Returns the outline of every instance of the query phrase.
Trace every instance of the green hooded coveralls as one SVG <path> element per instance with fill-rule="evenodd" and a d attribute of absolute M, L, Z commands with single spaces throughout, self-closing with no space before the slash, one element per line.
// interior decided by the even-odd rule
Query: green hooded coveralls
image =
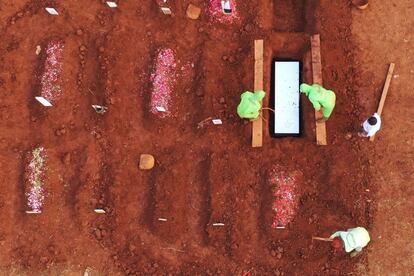
<path fill-rule="evenodd" d="M 264 97 L 265 97 L 266 93 L 262 90 L 258 90 L 253 93 L 249 91 L 244 92 L 241 96 L 241 101 L 237 108 L 237 112 L 240 118 L 253 119 L 253 120 L 259 117 L 262 106 L 261 102 Z"/>
<path fill-rule="evenodd" d="M 322 106 L 323 110 L 323 115 L 325 119 L 328 119 L 332 113 L 335 106 L 336 97 L 334 91 L 328 90 L 317 84 L 309 85 L 304 83 L 300 85 L 300 91 L 305 94 L 313 105 L 316 111 L 319 111 Z"/>

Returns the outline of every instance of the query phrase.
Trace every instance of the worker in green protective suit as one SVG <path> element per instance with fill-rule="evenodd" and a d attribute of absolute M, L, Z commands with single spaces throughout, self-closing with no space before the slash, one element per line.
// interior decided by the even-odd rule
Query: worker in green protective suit
<path fill-rule="evenodd" d="M 309 84 L 302 83 L 300 86 L 300 92 L 304 93 L 308 98 L 313 105 L 313 106 L 317 112 L 323 107 L 323 116 L 322 120 L 325 121 L 330 117 L 335 106 L 336 97 L 334 91 L 328 90 L 317 84 L 307 85 Z"/>
<path fill-rule="evenodd" d="M 254 120 L 258 118 L 260 114 L 260 110 L 262 109 L 262 105 L 261 100 L 265 97 L 266 93 L 262 90 L 258 90 L 253 93 L 249 91 L 244 92 L 241 96 L 241 101 L 237 108 L 237 112 L 240 117 L 249 119 Z"/>

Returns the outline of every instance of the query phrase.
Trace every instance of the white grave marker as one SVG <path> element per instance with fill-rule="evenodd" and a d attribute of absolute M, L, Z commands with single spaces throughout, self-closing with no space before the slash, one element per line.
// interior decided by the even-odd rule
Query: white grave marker
<path fill-rule="evenodd" d="M 223 223 L 214 223 L 211 225 L 216 226 L 225 226 L 225 224 Z"/>
<path fill-rule="evenodd" d="M 163 107 L 161 107 L 157 106 L 156 109 L 157 111 L 162 112 L 166 112 L 166 109 Z"/>
<path fill-rule="evenodd" d="M 59 14 L 55 8 L 52 8 L 49 7 L 45 8 L 48 13 L 52 15 L 59 15 Z"/>
<path fill-rule="evenodd" d="M 224 0 L 222 1 L 221 2 L 222 10 L 224 14 L 231 14 L 232 10 L 230 0 Z"/>
<path fill-rule="evenodd" d="M 41 214 L 41 211 L 26 211 L 27 214 Z"/>
<path fill-rule="evenodd" d="M 100 214 L 105 214 L 106 213 L 105 210 L 101 209 L 94 209 L 94 212 Z"/>
<path fill-rule="evenodd" d="M 168 220 L 164 218 L 158 218 L 159 221 L 163 221 L 166 222 Z"/>
<path fill-rule="evenodd" d="M 43 97 L 35 97 L 36 100 L 40 102 L 43 106 L 49 107 L 53 105 L 47 100 Z"/>
<path fill-rule="evenodd" d="M 36 46 L 36 52 L 35 50 L 36 55 L 39 55 L 41 52 L 41 46 L 39 45 Z"/>
<path fill-rule="evenodd" d="M 106 2 L 109 7 L 112 8 L 116 8 L 117 6 L 116 2 L 108 1 Z"/>
<path fill-rule="evenodd" d="M 161 7 L 162 12 L 166 15 L 171 15 L 172 13 L 170 8 L 165 7 Z"/>
<path fill-rule="evenodd" d="M 223 123 L 221 119 L 213 119 L 212 121 L 214 125 L 222 125 Z"/>

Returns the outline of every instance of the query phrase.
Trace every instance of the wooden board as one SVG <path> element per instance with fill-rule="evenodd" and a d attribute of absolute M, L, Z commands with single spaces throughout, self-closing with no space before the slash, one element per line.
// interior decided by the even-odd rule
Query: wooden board
<path fill-rule="evenodd" d="M 311 45 L 312 65 L 313 83 L 316 84 L 323 85 L 322 74 L 321 54 L 320 47 L 320 34 L 315 35 L 311 36 Z M 326 127 L 325 122 L 318 122 L 318 120 L 323 118 L 322 110 L 318 111 L 315 111 L 316 129 L 316 140 L 318 145 L 327 145 L 326 132 Z"/>
<path fill-rule="evenodd" d="M 254 91 L 263 90 L 263 40 L 255 40 L 255 57 L 254 80 Z M 263 143 L 263 125 L 262 114 L 261 112 L 259 118 L 258 118 L 252 122 L 252 147 L 261 147 Z"/>
<path fill-rule="evenodd" d="M 395 66 L 394 62 L 389 65 L 389 68 L 386 79 L 383 89 L 379 105 L 377 110 L 377 114 L 381 117 L 384 105 L 388 92 L 392 78 L 393 73 Z M 375 134 L 373 137 L 372 135 L 369 139 L 371 142 L 375 140 Z"/>

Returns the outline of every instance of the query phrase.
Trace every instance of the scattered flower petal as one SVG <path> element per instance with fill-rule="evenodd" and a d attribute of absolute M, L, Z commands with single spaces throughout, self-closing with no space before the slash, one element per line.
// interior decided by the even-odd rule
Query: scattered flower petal
<path fill-rule="evenodd" d="M 27 191 L 26 194 L 30 211 L 35 212 L 41 212 L 42 207 L 45 196 L 44 197 L 43 178 L 44 180 L 45 160 L 46 154 L 43 147 L 38 147 L 33 150 L 30 155 L 30 160 L 29 164 L 27 168 L 28 185 L 26 188 Z"/>
<path fill-rule="evenodd" d="M 296 193 L 296 184 L 298 181 L 298 173 L 288 173 L 284 171 L 278 166 L 274 166 L 270 171 L 269 176 L 269 182 L 272 187 L 272 191 L 274 200 L 272 204 L 272 209 L 274 213 L 272 228 L 284 227 L 294 219 L 299 202 L 299 198 Z"/>
<path fill-rule="evenodd" d="M 60 40 L 53 40 L 48 43 L 46 50 L 46 58 L 43 73 L 41 77 L 40 83 L 41 87 L 41 96 L 48 100 L 51 104 L 61 93 L 60 76 L 62 72 L 62 64 L 64 43 Z"/>
<path fill-rule="evenodd" d="M 166 117 L 171 115 L 169 108 L 171 97 L 172 92 L 172 88 L 175 82 L 176 65 L 174 53 L 173 49 L 166 48 L 158 51 L 158 53 L 155 64 L 155 71 L 151 75 L 151 79 L 153 87 L 151 98 L 151 102 L 150 111 L 155 114 L 159 115 L 161 117 Z M 167 111 L 163 112 L 159 112 L 156 107 L 162 107 Z"/>

